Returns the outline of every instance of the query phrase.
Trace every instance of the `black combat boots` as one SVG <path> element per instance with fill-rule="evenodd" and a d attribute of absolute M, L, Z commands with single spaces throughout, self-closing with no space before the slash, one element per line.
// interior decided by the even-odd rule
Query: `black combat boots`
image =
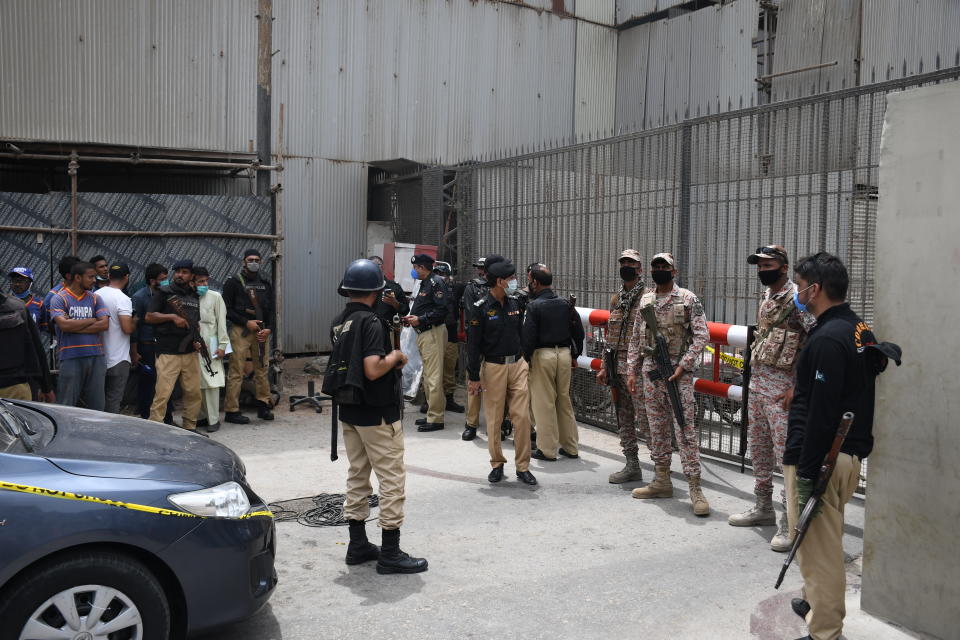
<path fill-rule="evenodd" d="M 382 532 L 382 545 L 376 569 L 379 574 L 403 573 L 408 574 L 423 572 L 427 570 L 428 566 L 427 560 L 423 558 L 415 558 L 402 551 L 399 546 L 400 530 L 396 529 L 389 530 L 385 529 Z"/>
<path fill-rule="evenodd" d="M 357 565 L 372 560 L 378 559 L 380 555 L 380 550 L 378 546 L 368 541 L 365 530 L 365 522 L 362 520 L 348 520 L 350 541 L 348 546 L 345 560 L 347 565 Z"/>

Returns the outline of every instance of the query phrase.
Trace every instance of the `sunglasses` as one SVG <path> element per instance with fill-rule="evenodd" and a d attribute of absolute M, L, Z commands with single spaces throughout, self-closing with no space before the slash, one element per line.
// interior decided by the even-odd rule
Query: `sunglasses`
<path fill-rule="evenodd" d="M 770 246 L 765 247 L 761 247 L 756 249 L 755 254 L 777 255 L 786 258 L 785 252 L 780 249 Z"/>

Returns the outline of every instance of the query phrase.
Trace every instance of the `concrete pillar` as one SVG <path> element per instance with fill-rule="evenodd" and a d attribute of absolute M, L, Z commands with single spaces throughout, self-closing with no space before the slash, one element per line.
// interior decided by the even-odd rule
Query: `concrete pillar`
<path fill-rule="evenodd" d="M 877 230 L 876 335 L 903 346 L 903 366 L 879 377 L 874 452 L 869 458 L 861 609 L 907 627 L 942 638 L 959 638 L 957 607 L 960 602 L 960 552 L 956 546 L 960 514 L 960 386 L 958 380 L 960 349 L 960 138 L 960 83 L 948 83 L 889 95 L 881 149 Z"/>

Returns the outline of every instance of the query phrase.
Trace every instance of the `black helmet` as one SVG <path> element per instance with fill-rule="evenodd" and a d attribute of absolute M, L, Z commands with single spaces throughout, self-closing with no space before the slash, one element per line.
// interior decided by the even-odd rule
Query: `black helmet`
<path fill-rule="evenodd" d="M 386 284 L 380 267 L 369 259 L 357 259 L 348 265 L 337 292 L 342 296 L 348 296 L 347 291 L 373 292 L 382 290 Z"/>

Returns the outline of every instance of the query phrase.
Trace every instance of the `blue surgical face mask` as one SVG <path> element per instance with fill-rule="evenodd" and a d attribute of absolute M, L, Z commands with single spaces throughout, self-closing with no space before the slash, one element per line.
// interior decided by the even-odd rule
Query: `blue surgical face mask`
<path fill-rule="evenodd" d="M 415 280 L 419 280 L 419 275 L 416 269 L 415 268 L 410 270 L 411 278 Z"/>
<path fill-rule="evenodd" d="M 162 286 L 168 286 L 170 283 L 169 277 L 168 279 L 165 279 L 159 282 L 158 286 L 164 287 Z"/>
<path fill-rule="evenodd" d="M 209 290 L 209 286 L 203 285 L 201 286 L 197 286 L 197 288 L 196 288 L 198 296 L 204 296 Z"/>
<path fill-rule="evenodd" d="M 799 294 L 801 291 L 805 291 L 813 286 L 812 284 L 802 290 L 794 292 L 793 299 L 794 304 L 797 309 L 802 313 L 808 312 L 807 306 L 800 302 L 799 298 Z"/>
<path fill-rule="evenodd" d="M 505 289 L 507 294 L 512 295 L 517 292 L 518 288 L 518 281 L 515 279 L 511 279 L 507 284 Z"/>

